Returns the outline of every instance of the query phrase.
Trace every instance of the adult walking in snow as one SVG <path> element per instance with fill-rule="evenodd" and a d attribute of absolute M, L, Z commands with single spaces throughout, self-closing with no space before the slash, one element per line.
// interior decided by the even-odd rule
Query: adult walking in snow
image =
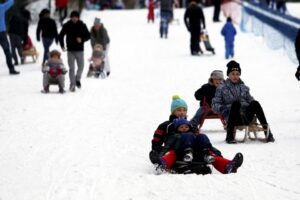
<path fill-rule="evenodd" d="M 172 0 L 160 0 L 160 29 L 159 27 L 160 37 L 163 38 L 168 38 L 168 30 L 169 24 L 173 17 L 173 7 L 174 1 Z"/>
<path fill-rule="evenodd" d="M 8 33 L 10 41 L 12 57 L 14 61 L 14 65 L 18 65 L 19 63 L 23 64 L 24 63 L 24 59 L 22 56 L 22 43 L 25 44 L 27 40 L 27 36 L 28 24 L 27 20 L 24 18 L 20 12 L 15 12 L 9 22 L 9 28 Z M 18 57 L 19 57 L 21 61 L 20 63 Z M 26 29 L 27 26 L 27 31 Z"/>
<path fill-rule="evenodd" d="M 56 9 L 58 10 L 59 14 L 59 21 L 62 26 L 63 24 L 63 22 L 67 16 L 68 6 L 68 0 L 56 0 Z"/>
<path fill-rule="evenodd" d="M 192 0 L 190 4 L 188 6 L 185 12 L 184 17 L 184 21 L 187 28 L 191 35 L 190 42 L 190 50 L 192 55 L 199 55 L 199 51 L 201 54 L 202 52 L 200 48 L 200 38 L 201 28 L 205 29 L 205 18 L 201 7 L 196 3 L 199 3 L 195 0 Z"/>
<path fill-rule="evenodd" d="M 219 16 L 220 14 L 221 4 L 221 0 L 212 0 L 214 6 L 213 21 L 214 22 L 220 22 Z"/>
<path fill-rule="evenodd" d="M 298 67 L 296 72 L 295 75 L 298 81 L 300 81 L 300 29 L 299 27 L 298 33 L 295 40 L 295 48 L 296 54 L 298 61 L 299 66 Z"/>
<path fill-rule="evenodd" d="M 60 33 L 59 34 L 59 40 L 61 48 L 65 51 L 65 46 L 64 39 L 66 35 L 67 53 L 69 69 L 70 87 L 70 91 L 75 92 L 75 86 L 81 89 L 81 78 L 84 67 L 84 43 L 90 39 L 90 34 L 85 23 L 82 22 L 79 18 L 79 11 L 72 11 L 70 15 L 70 20 L 64 24 Z M 77 71 L 75 76 L 75 60 L 77 64 Z"/>
<path fill-rule="evenodd" d="M 6 11 L 13 5 L 14 1 L 12 0 L 8 0 L 4 3 L 0 3 L 0 44 L 3 49 L 6 58 L 6 62 L 9 69 L 9 73 L 10 75 L 14 75 L 19 74 L 19 72 L 15 70 L 15 68 L 12 62 L 12 56 L 9 47 L 9 43 L 6 34 L 5 15 Z"/>
<path fill-rule="evenodd" d="M 36 33 L 37 42 L 38 41 L 40 41 L 41 36 L 40 36 L 42 33 L 42 41 L 44 49 L 44 52 L 42 64 L 43 66 L 48 59 L 49 50 L 54 40 L 58 43 L 58 34 L 57 27 L 55 21 L 51 18 L 50 17 L 50 11 L 47 9 L 43 9 L 40 13 L 40 17 L 37 28 Z"/>
<path fill-rule="evenodd" d="M 233 58 L 234 56 L 234 40 L 236 33 L 237 33 L 235 28 L 232 22 L 232 21 L 231 17 L 228 17 L 226 22 L 221 31 L 222 36 L 223 35 L 225 42 L 225 58 L 228 59 L 229 57 Z"/>
<path fill-rule="evenodd" d="M 228 78 L 224 82 L 223 84 L 219 86 L 216 90 L 215 96 L 212 100 L 212 110 L 216 113 L 220 114 L 224 117 L 227 122 L 227 131 L 226 142 L 229 144 L 233 144 L 237 142 L 234 138 L 235 126 L 240 125 L 247 125 L 252 122 L 254 115 L 256 116 L 265 129 L 267 129 L 268 123 L 265 116 L 264 112 L 259 102 L 255 100 L 250 94 L 249 89 L 240 78 L 241 74 L 240 64 L 233 60 L 227 63 L 227 74 Z M 267 142 L 273 142 L 275 141 L 270 129 Z M 267 135 L 267 132 L 264 133 Z"/>
<path fill-rule="evenodd" d="M 104 59 L 104 68 L 108 77 L 110 74 L 110 67 L 109 58 L 108 54 L 109 48 L 110 39 L 107 31 L 100 19 L 101 18 L 95 18 L 93 27 L 92 27 L 90 32 L 91 38 L 91 42 L 92 48 L 93 50 L 96 44 L 101 44 L 103 48 L 105 58 Z"/>

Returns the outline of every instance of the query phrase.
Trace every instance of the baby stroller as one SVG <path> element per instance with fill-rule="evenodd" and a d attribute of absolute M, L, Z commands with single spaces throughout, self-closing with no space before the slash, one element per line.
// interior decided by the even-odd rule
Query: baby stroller
<path fill-rule="evenodd" d="M 107 77 L 107 74 L 105 70 L 104 69 L 104 58 L 105 56 L 102 49 L 103 49 L 102 46 L 103 45 L 97 44 L 94 47 L 93 53 L 92 54 L 92 58 L 89 59 L 90 63 L 89 69 L 87 74 L 87 78 L 88 77 L 102 78 L 103 79 Z"/>
<path fill-rule="evenodd" d="M 213 56 L 215 53 L 214 48 L 212 46 L 209 39 L 209 35 L 208 35 L 206 30 L 202 30 L 204 31 L 201 31 L 200 38 L 200 42 L 201 40 L 204 44 L 206 50 L 212 52 Z"/>

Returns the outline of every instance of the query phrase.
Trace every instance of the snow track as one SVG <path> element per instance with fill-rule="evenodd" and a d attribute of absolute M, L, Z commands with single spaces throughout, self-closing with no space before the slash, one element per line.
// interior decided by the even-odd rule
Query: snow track
<path fill-rule="evenodd" d="M 103 80 L 86 78 L 87 60 L 91 54 L 90 43 L 85 44 L 85 69 L 82 79 L 82 89 L 77 89 L 75 93 L 57 94 L 57 86 L 51 86 L 51 94 L 41 94 L 42 76 L 39 63 L 17 66 L 22 75 L 16 77 L 8 76 L 4 61 L 4 54 L 0 51 L 0 112 L 0 200 L 7 200 L 80 200 L 118 199 L 123 200 L 160 199 L 164 200 L 177 199 L 183 200 L 206 199 L 242 200 L 265 199 L 284 199 L 293 200 L 300 199 L 299 151 L 300 87 L 293 75 L 296 68 L 281 50 L 273 51 L 269 50 L 261 39 L 249 34 L 238 33 L 236 40 L 236 60 L 241 64 L 242 78 L 251 89 L 251 93 L 262 104 L 276 141 L 273 145 L 259 142 L 248 142 L 244 144 L 228 145 L 224 143 L 225 135 L 221 123 L 217 120 L 206 121 L 203 128 L 207 133 L 213 144 L 222 151 L 224 157 L 231 159 L 238 151 L 244 154 L 244 163 L 237 174 L 223 175 L 213 169 L 213 175 L 182 175 L 166 174 L 156 175 L 148 158 L 153 132 L 161 122 L 168 118 L 172 94 L 178 94 L 188 102 L 190 119 L 198 107 L 198 103 L 193 97 L 195 91 L 206 82 L 212 70 L 219 69 L 225 72 L 224 45 L 220 32 L 223 23 L 211 23 L 213 9 L 209 8 L 205 10 L 208 31 L 210 35 L 212 45 L 216 48 L 216 56 L 190 57 L 189 52 L 189 36 L 182 20 L 184 10 L 175 10 L 175 17 L 180 20 L 180 25 L 170 25 L 168 40 L 160 39 L 158 32 L 158 20 L 153 24 L 146 24 L 146 10 L 110 11 L 99 12 L 91 11 L 83 13 L 82 18 L 90 28 L 95 16 L 100 17 L 106 27 L 111 38 L 110 55 L 112 72 L 110 78 Z M 29 31 L 41 55 L 43 50 L 41 44 L 35 41 L 36 26 L 32 25 Z M 67 64 L 66 53 L 63 53 L 63 61 Z M 66 76 L 66 91 L 70 80 Z M 51 49 L 60 47 L 53 45 Z"/>

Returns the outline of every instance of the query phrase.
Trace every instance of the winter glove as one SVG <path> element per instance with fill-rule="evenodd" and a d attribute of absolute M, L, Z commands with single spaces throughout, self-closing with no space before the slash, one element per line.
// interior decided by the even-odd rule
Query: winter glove
<path fill-rule="evenodd" d="M 151 150 L 149 154 L 150 161 L 154 164 L 160 164 L 161 160 L 160 162 L 159 153 L 155 150 Z"/>
<path fill-rule="evenodd" d="M 299 65 L 295 74 L 296 79 L 299 81 L 300 81 L 300 65 Z"/>

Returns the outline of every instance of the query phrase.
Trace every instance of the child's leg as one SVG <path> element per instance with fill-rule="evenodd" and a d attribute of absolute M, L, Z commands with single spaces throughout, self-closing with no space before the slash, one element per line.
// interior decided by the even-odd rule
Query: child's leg
<path fill-rule="evenodd" d="M 177 159 L 176 153 L 175 150 L 171 150 L 169 151 L 161 157 L 161 161 L 164 166 L 168 169 L 171 169 L 176 161 Z"/>
<path fill-rule="evenodd" d="M 230 45 L 229 44 L 225 44 L 225 58 L 228 59 L 230 55 Z"/>
<path fill-rule="evenodd" d="M 215 160 L 212 164 L 215 169 L 219 171 L 219 172 L 224 174 L 225 173 L 225 169 L 227 165 L 227 164 L 231 161 L 220 156 L 218 156 L 214 154 L 211 155 L 215 158 Z"/>
<path fill-rule="evenodd" d="M 43 87 L 44 91 L 47 91 L 45 92 L 49 91 L 49 85 L 50 75 L 48 73 L 44 73 L 43 76 Z"/>
<path fill-rule="evenodd" d="M 64 89 L 65 85 L 64 81 L 65 83 L 65 79 L 64 75 L 60 74 L 62 75 L 57 76 L 59 87 L 62 89 Z"/>
<path fill-rule="evenodd" d="M 234 56 L 234 44 L 233 42 L 230 46 L 230 54 L 233 59 Z"/>

